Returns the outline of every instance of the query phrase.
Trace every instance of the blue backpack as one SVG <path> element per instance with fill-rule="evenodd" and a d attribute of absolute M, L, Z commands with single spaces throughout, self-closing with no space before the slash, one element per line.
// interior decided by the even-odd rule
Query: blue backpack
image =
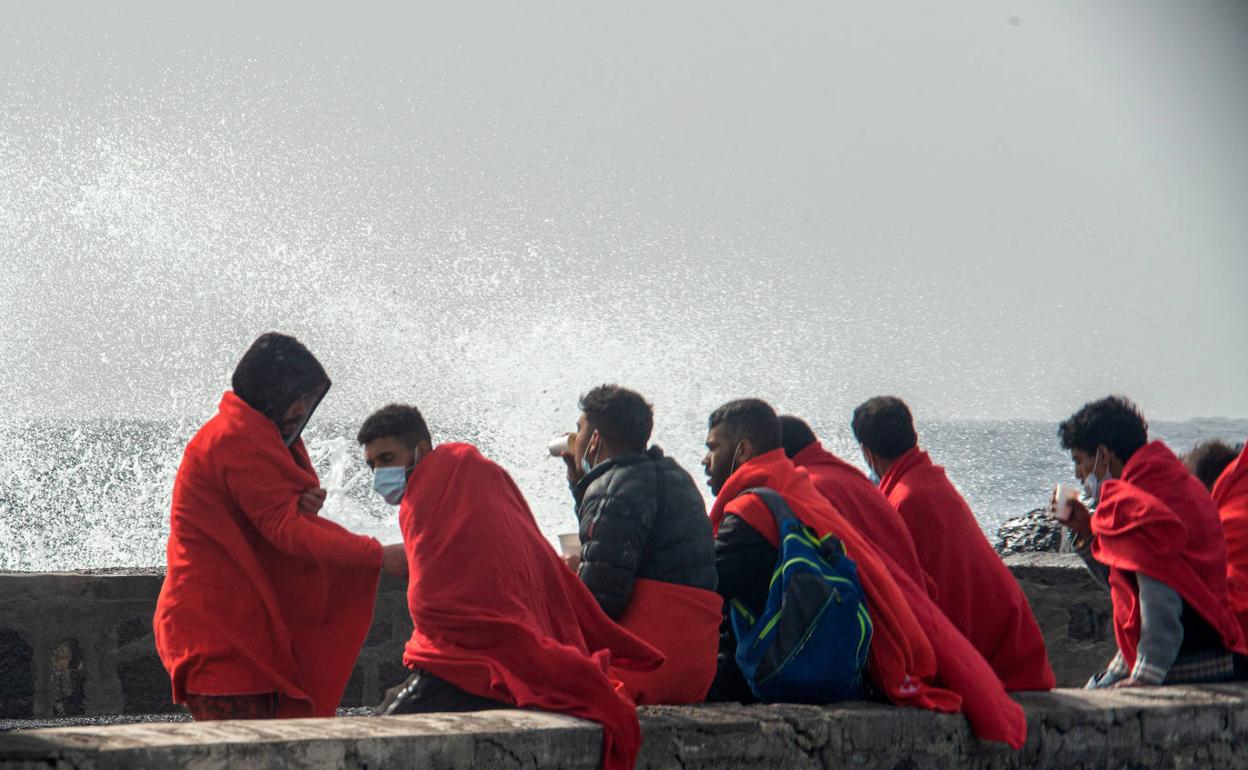
<path fill-rule="evenodd" d="M 842 543 L 831 534 L 821 540 L 797 518 L 782 497 L 772 489 L 758 487 L 741 493 L 758 495 L 775 517 L 780 538 L 779 554 L 764 610 L 755 618 L 739 600 L 730 601 L 730 618 L 738 641 L 735 659 L 752 691 L 759 701 L 821 704 L 862 698 L 864 676 L 873 628 L 855 563 L 847 557 Z"/>

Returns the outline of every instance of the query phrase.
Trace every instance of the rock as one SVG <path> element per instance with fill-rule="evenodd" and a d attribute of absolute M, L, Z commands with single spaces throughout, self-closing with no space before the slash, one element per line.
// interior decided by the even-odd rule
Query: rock
<path fill-rule="evenodd" d="M 1070 550 L 1065 545 L 1063 527 L 1055 520 L 1048 517 L 1045 509 L 1038 508 L 1022 516 L 1008 520 L 998 529 L 998 541 L 995 547 L 998 553 L 1004 555 L 1020 553 L 1061 552 Z"/>

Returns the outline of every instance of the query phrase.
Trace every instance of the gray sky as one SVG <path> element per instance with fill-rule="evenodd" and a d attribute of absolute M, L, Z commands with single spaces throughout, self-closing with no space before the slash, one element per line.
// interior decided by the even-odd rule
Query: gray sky
<path fill-rule="evenodd" d="M 272 327 L 298 334 L 323 359 L 336 383 L 326 413 L 355 419 L 386 400 L 416 400 L 446 421 L 486 424 L 535 444 L 573 412 L 575 394 L 600 381 L 618 380 L 644 389 L 670 421 L 704 420 L 710 406 L 752 393 L 809 414 L 838 415 L 880 391 L 904 395 L 922 417 L 1059 418 L 1110 390 L 1130 393 L 1151 417 L 1248 416 L 1248 87 L 1248 3 L 1123 1 L 963 2 L 957 9 L 918 3 L 355 3 L 313 8 L 306 3 L 0 3 L 0 415 L 205 415 L 249 340 Z"/>

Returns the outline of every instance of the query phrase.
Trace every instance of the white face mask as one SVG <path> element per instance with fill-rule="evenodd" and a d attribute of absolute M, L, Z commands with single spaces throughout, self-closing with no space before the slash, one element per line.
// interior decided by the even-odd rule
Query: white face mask
<path fill-rule="evenodd" d="M 1098 503 L 1102 484 L 1107 479 L 1097 475 L 1095 470 L 1101 455 L 1099 448 L 1094 458 L 1094 462 L 1091 470 L 1085 477 L 1083 481 L 1083 493 L 1086 498 L 1091 501 L 1094 505 Z M 1106 478 L 1108 475 L 1108 470 L 1106 470 Z"/>
<path fill-rule="evenodd" d="M 871 483 L 876 486 L 880 486 L 881 478 L 864 451 L 863 458 L 868 470 L 867 476 Z"/>
<path fill-rule="evenodd" d="M 589 474 L 597 463 L 597 460 L 601 450 L 601 438 L 600 443 L 594 454 L 594 460 L 591 462 L 588 458 L 588 446 L 589 442 L 587 442 L 586 453 L 582 455 L 580 463 L 581 469 L 584 474 Z M 590 440 L 592 441 L 592 436 L 597 435 L 596 431 L 594 434 L 591 434 Z"/>

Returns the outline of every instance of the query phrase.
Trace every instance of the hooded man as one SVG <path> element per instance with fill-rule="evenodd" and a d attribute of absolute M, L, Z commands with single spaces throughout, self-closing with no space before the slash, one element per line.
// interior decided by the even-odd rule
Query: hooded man
<path fill-rule="evenodd" d="M 258 338 L 239 362 L 217 412 L 188 443 L 175 481 L 167 555 L 168 567 L 154 616 L 155 645 L 172 681 L 174 702 L 186 705 L 196 720 L 333 716 L 371 623 L 380 570 L 404 575 L 406 567 L 401 545 L 384 547 L 372 538 L 356 535 L 317 515 L 325 498 L 299 433 L 331 384 L 320 363 L 293 337 L 270 332 Z"/>
<path fill-rule="evenodd" d="M 757 617 L 765 603 L 778 555 L 779 533 L 773 516 L 761 498 L 746 491 L 763 486 L 777 492 L 798 519 L 821 539 L 832 534 L 843 544 L 847 556 L 856 563 L 873 627 L 867 674 L 876 690 L 892 703 L 945 712 L 964 712 L 978 736 L 1021 748 L 1027 732 L 1023 710 L 1008 697 L 990 667 L 931 601 L 924 588 L 911 579 L 888 555 L 877 550 L 841 516 L 811 482 L 806 471 L 796 468 L 783 452 L 781 423 L 770 405 L 757 399 L 743 399 L 723 405 L 710 416 L 703 464 L 715 502 L 709 515 L 716 535 L 716 553 L 720 593 L 726 604 L 735 600 Z M 718 673 L 711 692 L 716 700 L 750 701 L 753 697 L 734 659 L 736 640 L 731 625 L 725 620 Z"/>
<path fill-rule="evenodd" d="M 1221 472 L 1213 486 L 1212 495 L 1219 512 L 1226 541 L 1228 564 L 1227 574 L 1229 603 L 1240 624 L 1246 639 L 1248 639 L 1248 446 Z"/>
<path fill-rule="evenodd" d="M 1078 536 L 1075 549 L 1110 589 L 1118 653 L 1105 670 L 1088 681 L 1088 688 L 1226 681 L 1243 674 L 1244 636 L 1227 600 L 1227 548 L 1216 505 L 1202 485 L 1162 441 L 1148 441 L 1146 421 L 1133 402 L 1117 395 L 1088 403 L 1058 427 L 1062 447 L 1070 451 L 1075 470 L 1096 510 L 1092 514 L 1077 500 L 1066 523 Z"/>
<path fill-rule="evenodd" d="M 935 599 L 938 606 L 986 659 L 1008 691 L 1052 689 L 1057 684 L 1048 661 L 1044 639 L 1027 600 L 1016 580 L 987 540 L 968 505 L 949 480 L 943 468 L 934 464 L 926 452 L 919 449 L 910 411 L 901 399 L 885 396 L 869 400 L 854 410 L 852 427 L 869 469 L 880 478 L 880 489 L 901 516 L 913 538 L 923 568 L 935 583 Z"/>
<path fill-rule="evenodd" d="M 936 597 L 935 585 L 930 576 L 922 569 L 913 539 L 904 521 L 876 486 L 861 471 L 825 449 L 808 424 L 800 418 L 792 415 L 781 415 L 782 439 L 785 452 L 795 466 L 806 470 L 815 486 L 840 514 L 864 536 L 878 550 L 887 554 L 918 584 L 926 587 L 930 596 Z"/>
<path fill-rule="evenodd" d="M 374 473 L 374 488 L 390 504 L 397 504 L 409 569 L 408 603 L 414 627 L 402 661 L 414 674 L 390 691 L 377 713 L 389 715 L 435 711 L 473 711 L 514 707 L 544 709 L 596 721 L 604 727 L 603 753 L 605 770 L 632 768 L 642 739 L 634 704 L 611 670 L 654 671 L 664 660 L 659 652 L 611 621 L 576 575 L 568 569 L 541 534 L 524 499 L 508 473 L 467 444 L 451 443 L 434 446 L 422 415 L 415 407 L 395 404 L 383 408 L 364 421 L 357 438 Z"/>
<path fill-rule="evenodd" d="M 714 542 L 703 499 L 692 477 L 657 446 L 647 447 L 653 427 L 653 409 L 640 394 L 617 385 L 602 385 L 582 395 L 573 452 L 564 454 L 583 546 L 574 568 L 608 616 L 662 652 L 667 661 L 658 670 L 646 673 L 615 671 L 637 704 L 683 704 L 703 701 L 715 675 L 722 602 L 716 591 Z"/>

